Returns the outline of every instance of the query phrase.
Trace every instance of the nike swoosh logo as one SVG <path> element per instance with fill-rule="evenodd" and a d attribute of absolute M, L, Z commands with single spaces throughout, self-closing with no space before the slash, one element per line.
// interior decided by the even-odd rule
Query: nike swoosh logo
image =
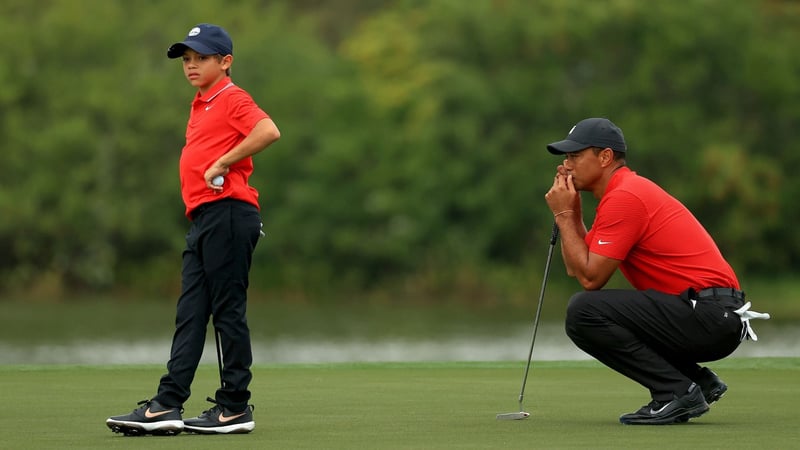
<path fill-rule="evenodd" d="M 173 410 L 169 410 L 157 412 L 151 412 L 149 408 L 145 411 L 144 416 L 149 419 L 158 417 L 169 413 Z"/>
<path fill-rule="evenodd" d="M 208 111 L 213 108 L 214 105 L 212 104 L 213 105 L 209 105 L 205 107 L 205 111 Z"/>
<path fill-rule="evenodd" d="M 222 414 L 224 413 L 220 413 L 218 417 L 218 421 L 221 423 L 226 423 L 230 421 L 234 420 L 243 416 L 247 413 L 243 412 L 234 416 L 226 417 Z"/>
<path fill-rule="evenodd" d="M 651 408 L 650 410 L 650 414 L 653 415 L 657 414 L 661 412 L 668 406 L 673 402 L 669 402 L 662 407 L 657 410 L 655 410 Z"/>
<path fill-rule="evenodd" d="M 598 245 L 605 245 L 613 243 L 611 242 L 613 241 L 608 241 L 598 240 Z"/>

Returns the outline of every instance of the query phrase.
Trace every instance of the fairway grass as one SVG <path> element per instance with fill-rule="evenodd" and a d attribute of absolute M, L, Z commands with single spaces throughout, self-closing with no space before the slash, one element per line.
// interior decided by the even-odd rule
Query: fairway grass
<path fill-rule="evenodd" d="M 111 433 L 103 423 L 108 416 L 127 413 L 136 407 L 136 402 L 153 394 L 164 368 L 157 366 L 0 366 L 0 378 L 5 404 L 0 410 L 3 433 L 0 448 L 6 449 L 210 449 L 229 448 L 254 449 L 641 449 L 645 448 L 776 449 L 798 448 L 800 440 L 796 416 L 792 413 L 800 396 L 800 358 L 733 358 L 710 365 L 730 386 L 728 394 L 705 415 L 686 424 L 656 427 L 619 425 L 618 415 L 633 411 L 650 400 L 645 390 L 594 361 L 534 363 L 526 387 L 525 408 L 532 416 L 523 421 L 495 421 L 496 413 L 518 411 L 517 399 L 525 363 L 424 363 L 297 365 L 255 366 L 252 386 L 256 428 L 250 435 L 210 436 L 183 434 L 173 437 L 126 437 Z M 193 397 L 186 403 L 184 417 L 194 416 L 211 405 L 204 398 L 213 394 L 218 382 L 216 365 L 202 365 L 193 384 Z"/>

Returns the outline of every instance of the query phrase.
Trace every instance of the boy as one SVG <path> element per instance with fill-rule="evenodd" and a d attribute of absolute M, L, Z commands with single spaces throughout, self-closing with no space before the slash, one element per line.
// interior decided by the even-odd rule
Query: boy
<path fill-rule="evenodd" d="M 257 106 L 247 92 L 233 84 L 229 75 L 233 59 L 232 41 L 224 28 L 209 24 L 200 24 L 191 29 L 184 41 L 173 44 L 166 53 L 170 59 L 182 58 L 184 73 L 190 84 L 198 89 L 192 105 L 179 167 L 181 190 L 187 218 L 191 221 L 182 262 L 182 290 L 177 304 L 176 325 L 167 373 L 162 377 L 155 398 L 140 402 L 141 406 L 130 414 L 110 417 L 105 423 L 112 431 L 130 435 L 152 434 L 173 435 L 186 431 L 206 434 L 251 432 L 254 428 L 253 406 L 249 405 L 252 355 L 246 312 L 248 277 L 252 254 L 261 233 L 258 193 L 247 181 L 253 170 L 252 156 L 279 139 L 279 130 L 267 114 Z M 194 418 L 182 420 L 182 405 L 190 397 L 190 387 L 203 352 L 208 321 L 211 316 L 222 352 L 221 385 L 212 401 L 216 405 Z"/>

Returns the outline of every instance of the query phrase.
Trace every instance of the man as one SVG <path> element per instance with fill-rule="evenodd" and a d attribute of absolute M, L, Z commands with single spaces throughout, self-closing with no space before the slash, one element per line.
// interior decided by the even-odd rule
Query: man
<path fill-rule="evenodd" d="M 568 335 L 577 346 L 606 365 L 649 389 L 652 401 L 635 412 L 619 417 L 622 424 L 666 424 L 683 422 L 703 414 L 726 392 L 727 386 L 716 374 L 697 363 L 722 359 L 734 351 L 745 336 L 753 335 L 747 319 L 760 315 L 749 311 L 737 277 L 709 234 L 685 206 L 651 181 L 638 175 L 626 166 L 627 148 L 622 131 L 606 118 L 588 118 L 576 124 L 565 139 L 546 146 L 550 153 L 565 156 L 545 197 L 560 230 L 562 254 L 567 273 L 578 280 L 585 290 L 574 295 L 569 301 L 565 327 Z M 588 232 L 583 221 L 579 191 L 590 191 L 599 201 L 594 222 Z M 601 290 L 618 268 L 636 290 Z"/>

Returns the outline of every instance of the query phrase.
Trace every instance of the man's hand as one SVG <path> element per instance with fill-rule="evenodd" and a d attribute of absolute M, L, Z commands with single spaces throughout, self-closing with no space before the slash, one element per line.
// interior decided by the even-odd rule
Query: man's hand
<path fill-rule="evenodd" d="M 555 215 L 569 211 L 580 214 L 580 198 L 579 194 L 575 188 L 572 177 L 562 165 L 557 167 L 557 172 L 552 186 L 545 196 L 545 199 L 553 214 Z"/>
<path fill-rule="evenodd" d="M 562 175 L 566 177 L 569 173 L 569 172 L 563 164 L 557 166 L 557 175 Z"/>

